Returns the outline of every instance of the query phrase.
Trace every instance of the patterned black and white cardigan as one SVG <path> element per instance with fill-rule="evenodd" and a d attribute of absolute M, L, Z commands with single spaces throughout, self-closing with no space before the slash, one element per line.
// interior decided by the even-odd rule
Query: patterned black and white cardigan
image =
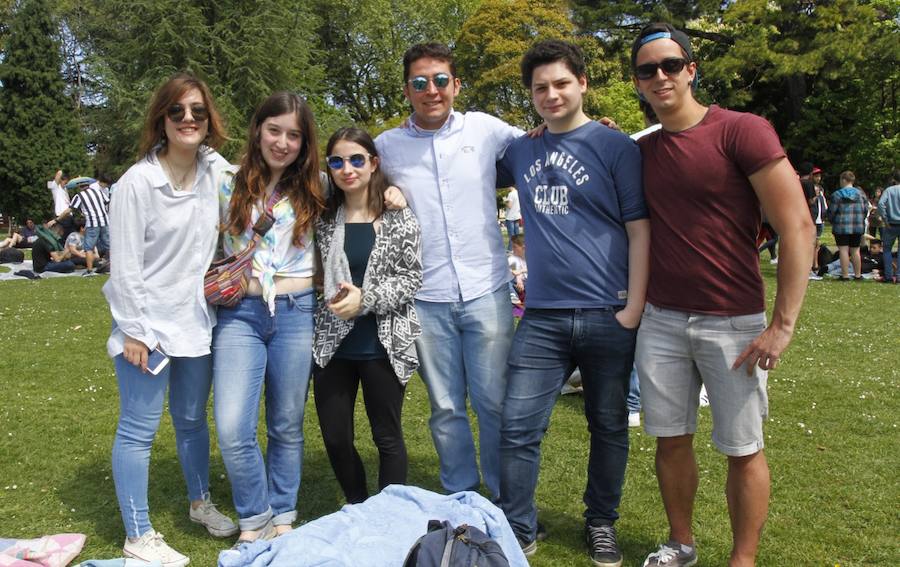
<path fill-rule="evenodd" d="M 422 282 L 422 269 L 420 251 L 420 231 L 418 223 L 409 208 L 398 210 L 385 210 L 369 259 L 362 286 L 362 314 L 375 312 L 378 338 L 388 354 L 392 367 L 401 383 L 405 384 L 419 365 L 414 342 L 421 330 L 414 304 L 414 297 Z M 350 281 L 349 268 L 344 250 L 344 212 L 342 206 L 332 220 L 319 219 L 316 224 L 316 242 L 322 258 L 326 298 L 334 296 L 339 281 Z M 354 320 L 345 321 L 335 316 L 322 301 L 316 313 L 313 353 L 315 361 L 321 368 L 326 366 L 354 325 Z"/>

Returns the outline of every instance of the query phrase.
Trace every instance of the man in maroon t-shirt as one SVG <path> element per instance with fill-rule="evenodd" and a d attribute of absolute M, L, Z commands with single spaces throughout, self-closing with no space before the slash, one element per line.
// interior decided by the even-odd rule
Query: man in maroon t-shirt
<path fill-rule="evenodd" d="M 761 117 L 702 105 L 692 96 L 698 71 L 687 35 L 666 24 L 652 24 L 641 31 L 632 48 L 633 82 L 640 96 L 652 106 L 663 128 L 641 139 L 645 195 L 651 219 L 650 277 L 646 305 L 638 335 L 636 356 L 647 433 L 657 437 L 657 475 L 670 527 L 669 541 L 648 556 L 644 566 L 687 566 L 698 561 L 691 528 L 693 503 L 698 484 L 698 471 L 692 444 L 701 385 L 706 385 L 713 417 L 713 443 L 728 459 L 727 498 L 734 537 L 729 566 L 753 565 L 767 512 L 770 487 L 768 466 L 763 451 L 762 424 L 769 410 L 766 392 L 767 371 L 775 367 L 792 336 L 806 289 L 814 229 L 798 180 L 771 125 Z M 781 238 L 776 297 L 771 324 L 766 323 L 764 290 L 755 243 L 760 225 L 760 207 Z"/>

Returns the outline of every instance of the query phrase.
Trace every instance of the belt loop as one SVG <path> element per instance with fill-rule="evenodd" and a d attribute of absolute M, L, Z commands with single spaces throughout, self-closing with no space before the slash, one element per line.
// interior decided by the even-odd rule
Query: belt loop
<path fill-rule="evenodd" d="M 286 296 L 287 298 L 289 307 L 292 309 L 296 306 L 296 300 L 293 294 L 287 294 Z"/>

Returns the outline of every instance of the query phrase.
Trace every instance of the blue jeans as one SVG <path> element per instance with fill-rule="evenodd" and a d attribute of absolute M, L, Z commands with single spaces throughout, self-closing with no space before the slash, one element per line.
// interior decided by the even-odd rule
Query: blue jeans
<path fill-rule="evenodd" d="M 274 317 L 270 316 L 267 306 L 260 297 L 246 297 L 234 308 L 219 308 L 213 335 L 214 414 L 221 453 L 230 479 L 240 529 L 244 531 L 259 530 L 271 519 L 275 525 L 290 524 L 296 519 L 296 502 L 301 479 L 304 440 L 303 421 L 312 364 L 313 315 L 317 302 L 312 290 L 276 296 Z M 268 443 L 265 462 L 257 438 L 260 400 L 265 388 L 265 412 Z"/>
<path fill-rule="evenodd" d="M 160 422 L 167 386 L 169 393 L 169 410 L 175 431 L 177 452 L 187 486 L 189 500 L 200 500 L 208 493 L 209 451 L 209 434 L 206 409 L 211 383 L 211 357 L 175 358 L 156 376 L 141 372 L 140 368 L 129 363 L 119 354 L 114 360 L 120 395 L 120 414 L 112 452 L 112 469 L 118 502 L 128 538 L 139 537 L 151 529 L 148 506 L 148 481 L 151 446 Z"/>
<path fill-rule="evenodd" d="M 512 236 L 520 234 L 520 229 L 519 220 L 505 220 L 504 222 L 507 229 L 508 239 L 507 246 L 507 250 L 511 250 L 512 242 Z"/>
<path fill-rule="evenodd" d="M 540 465 L 540 444 L 549 424 L 551 413 L 562 385 L 575 365 L 581 369 L 586 418 L 591 436 L 586 488 L 583 499 L 586 506 L 584 515 L 587 520 L 599 519 L 611 523 L 617 519 L 628 453 L 628 434 L 626 400 L 629 376 L 633 366 L 636 330 L 623 328 L 615 318 L 615 309 L 527 309 L 516 331 L 509 358 L 507 393 L 504 401 L 500 447 L 501 469 L 501 505 L 516 535 L 526 542 L 536 538 L 537 515 L 534 499 Z"/>
<path fill-rule="evenodd" d="M 423 332 L 416 342 L 420 363 L 420 372 L 428 391 L 431 408 L 430 428 L 440 463 L 440 477 L 443 487 L 450 492 L 478 489 L 480 482 L 475 446 L 466 408 L 467 395 L 478 418 L 481 467 L 485 484 L 494 500 L 498 498 L 500 489 L 499 458 L 498 448 L 502 400 L 506 390 L 505 368 L 513 333 L 513 321 L 508 289 L 505 284 L 493 292 L 472 300 L 448 303 L 416 301 L 416 308 Z"/>
<path fill-rule="evenodd" d="M 48 262 L 44 268 L 41 273 L 46 272 L 65 273 L 69 273 L 73 272 L 76 268 L 75 264 L 70 260 L 65 260 L 61 262 L 56 262 L 52 261 Z"/>
<path fill-rule="evenodd" d="M 900 238 L 900 226 L 886 226 L 882 228 L 883 244 L 883 251 L 884 273 L 883 275 L 886 280 L 895 276 L 892 263 L 894 259 L 892 249 L 894 245 Z M 898 247 L 898 255 L 900 255 L 900 247 Z"/>
<path fill-rule="evenodd" d="M 641 412 L 641 404 L 639 380 L 636 367 L 633 367 L 629 379 L 629 388 L 627 396 L 626 403 L 629 412 Z"/>

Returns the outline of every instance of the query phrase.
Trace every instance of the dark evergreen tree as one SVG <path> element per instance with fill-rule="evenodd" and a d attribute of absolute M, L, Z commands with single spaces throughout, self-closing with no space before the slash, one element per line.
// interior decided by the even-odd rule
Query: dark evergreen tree
<path fill-rule="evenodd" d="M 54 40 L 57 30 L 45 0 L 23 0 L 13 14 L 0 71 L 0 210 L 9 215 L 42 219 L 52 214 L 52 197 L 45 184 L 59 168 L 74 176 L 86 172 L 87 158 L 79 123 L 71 99 L 66 97 L 60 69 L 61 64 L 58 46 Z"/>

